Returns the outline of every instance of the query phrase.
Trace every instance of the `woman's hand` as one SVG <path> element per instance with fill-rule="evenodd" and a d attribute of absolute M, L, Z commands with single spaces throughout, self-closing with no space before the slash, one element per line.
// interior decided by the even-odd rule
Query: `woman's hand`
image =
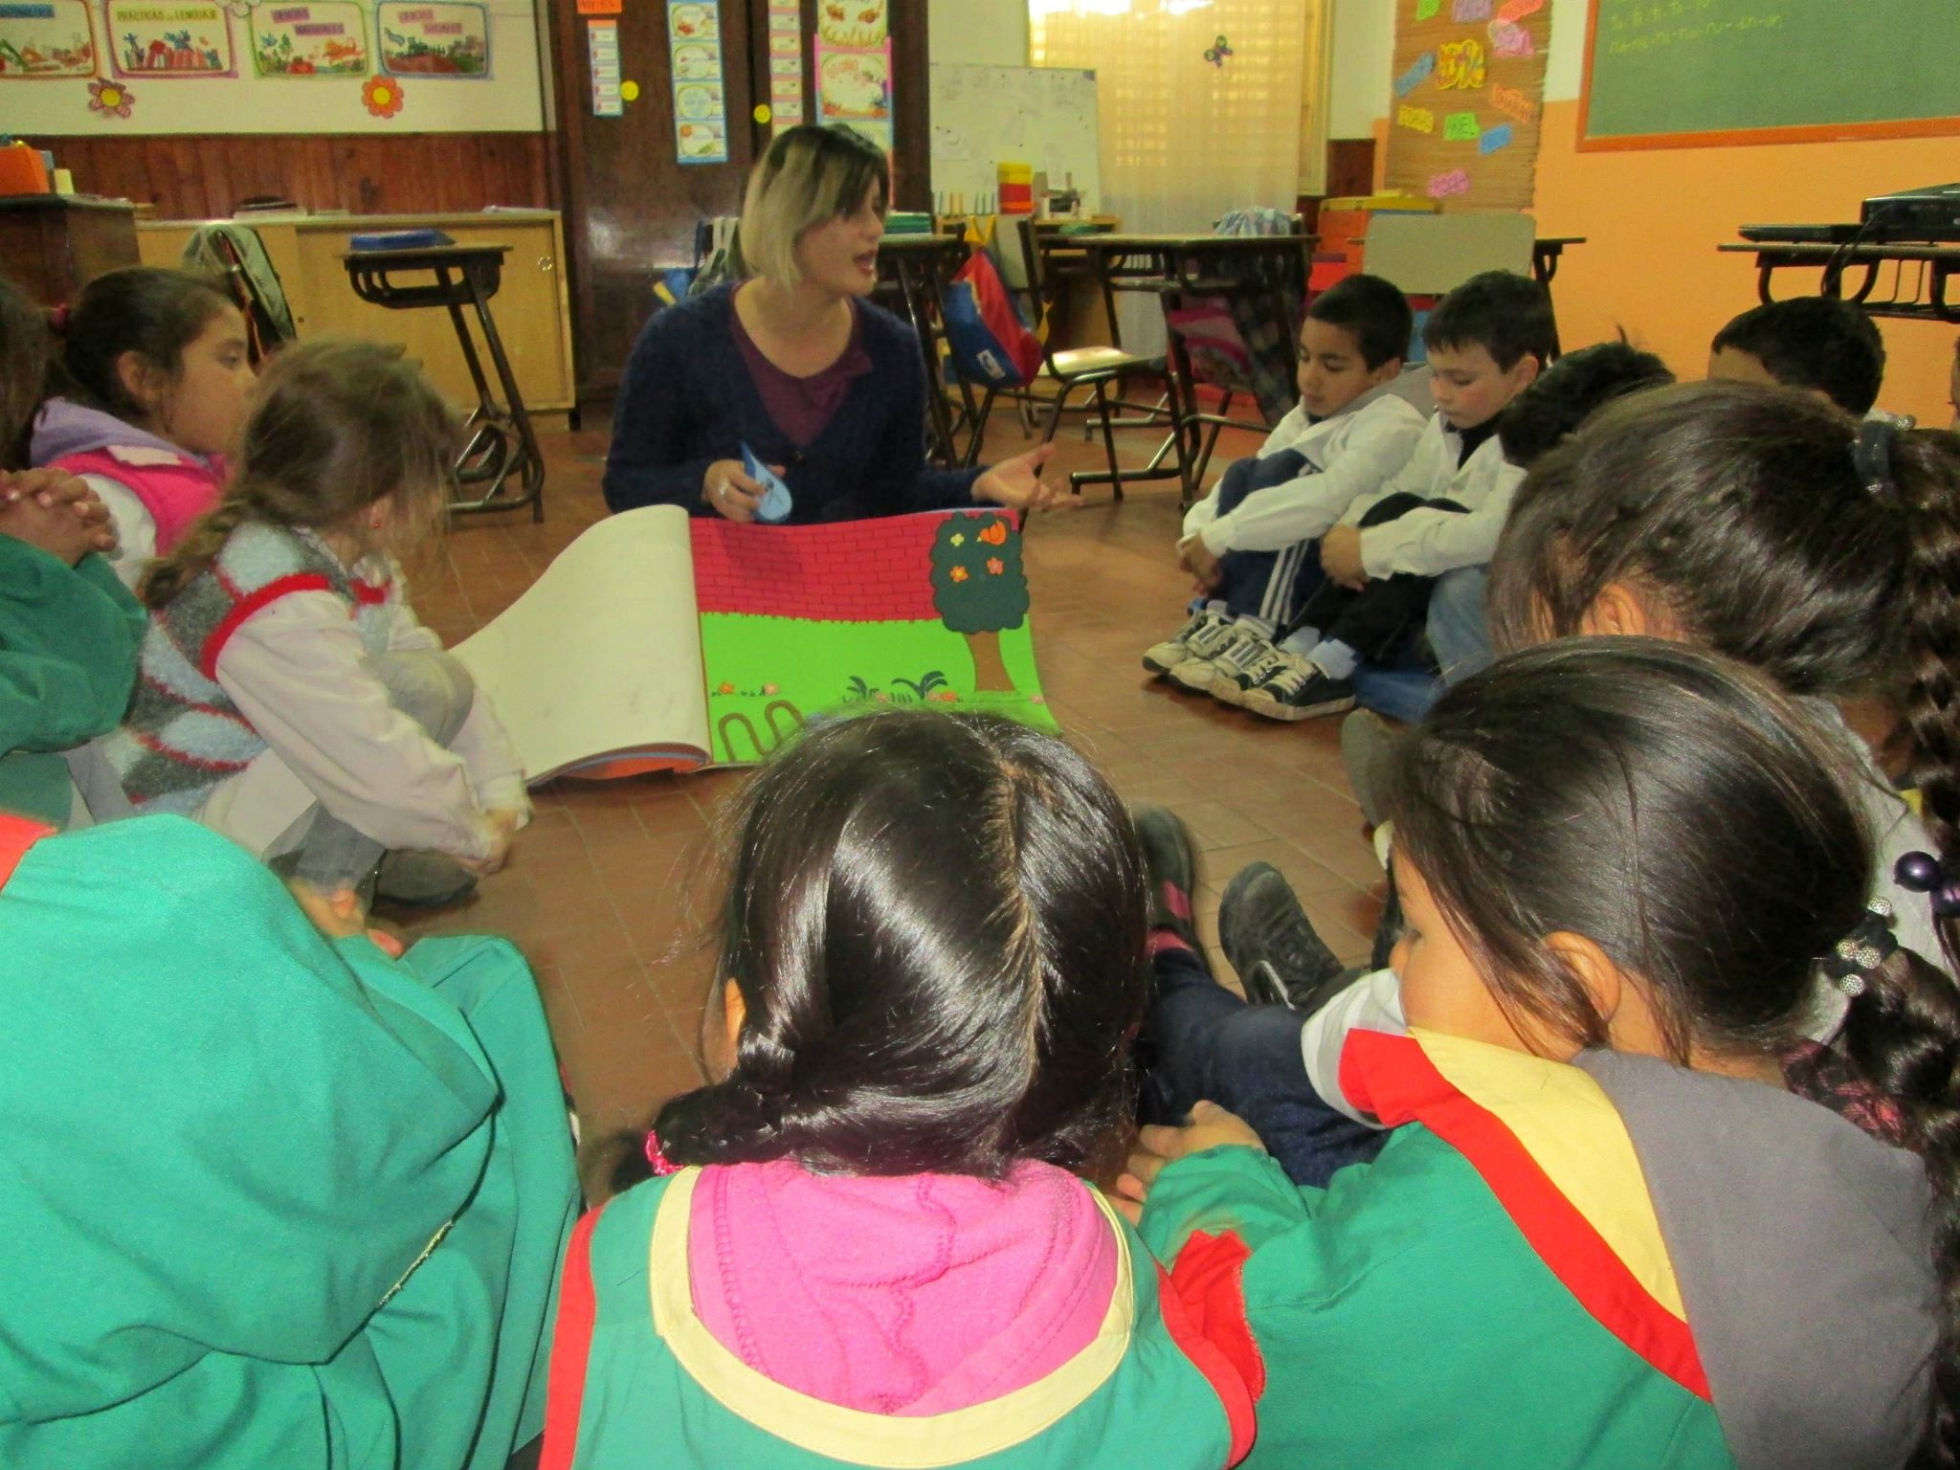
<path fill-rule="evenodd" d="M 1254 1130 L 1240 1118 L 1216 1104 L 1201 1100 L 1193 1109 L 1190 1123 L 1180 1127 L 1148 1126 L 1142 1128 L 1123 1174 L 1116 1181 L 1111 1196 L 1113 1205 L 1134 1224 L 1140 1220 L 1142 1207 L 1154 1182 L 1165 1166 L 1188 1155 L 1223 1146 L 1242 1146 L 1265 1152 L 1264 1145 Z"/>
<path fill-rule="evenodd" d="M 1054 447 L 1051 442 L 995 465 L 982 474 L 973 486 L 972 494 L 975 501 L 989 501 L 1013 509 L 1031 512 L 1051 509 L 1064 501 L 1063 492 L 1039 479 L 1041 469 L 1053 455 Z"/>
<path fill-rule="evenodd" d="M 706 504 L 716 512 L 732 522 L 747 523 L 755 520 L 767 489 L 747 474 L 740 460 L 720 460 L 712 463 L 704 474 L 703 497 Z M 783 472 L 780 466 L 771 466 L 772 470 L 779 475 Z"/>

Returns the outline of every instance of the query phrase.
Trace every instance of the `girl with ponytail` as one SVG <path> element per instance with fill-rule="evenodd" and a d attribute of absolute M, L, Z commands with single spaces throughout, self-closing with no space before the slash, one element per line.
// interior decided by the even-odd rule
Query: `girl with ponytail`
<path fill-rule="evenodd" d="M 995 717 L 896 711 L 816 725 L 751 779 L 736 807 L 716 984 L 704 1024 L 709 1085 L 665 1103 L 616 1185 L 643 1178 L 579 1225 L 564 1272 L 542 1465 L 555 1470 L 640 1465 L 769 1470 L 808 1466 L 1219 1467 L 1242 1456 L 1251 1434 L 1250 1398 L 1215 1350 L 1196 1341 L 1169 1284 L 1083 1176 L 1109 1169 L 1128 1134 L 1127 1048 L 1143 1006 L 1146 903 L 1136 842 L 1124 807 L 1087 761 L 1056 739 Z"/>
<path fill-rule="evenodd" d="M 323 339 L 282 351 L 259 382 L 224 498 L 146 573 L 139 592 L 152 612 L 136 694 L 120 729 L 99 742 L 83 788 L 96 817 L 164 811 L 193 817 L 326 893 L 363 888 L 379 867 L 380 895 L 413 904 L 452 901 L 503 863 L 513 835 L 530 814 L 521 767 L 488 702 L 407 604 L 399 562 L 439 527 L 450 484 L 457 425 L 448 406 L 397 345 Z"/>

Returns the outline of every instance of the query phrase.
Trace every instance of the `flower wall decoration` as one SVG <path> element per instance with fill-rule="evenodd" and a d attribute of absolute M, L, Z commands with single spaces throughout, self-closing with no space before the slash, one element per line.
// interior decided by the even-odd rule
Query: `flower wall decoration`
<path fill-rule="evenodd" d="M 401 84 L 390 77 L 376 75 L 369 78 L 362 88 L 362 100 L 368 112 L 377 118 L 390 119 L 401 111 L 405 100 Z"/>
<path fill-rule="evenodd" d="M 132 90 L 116 81 L 96 80 L 88 84 L 90 111 L 108 117 L 128 118 L 131 114 L 135 99 Z"/>

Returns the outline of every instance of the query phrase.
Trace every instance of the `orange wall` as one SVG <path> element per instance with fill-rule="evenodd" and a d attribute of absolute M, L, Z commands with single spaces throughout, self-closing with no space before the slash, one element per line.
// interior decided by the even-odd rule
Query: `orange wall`
<path fill-rule="evenodd" d="M 1546 103 L 1534 209 L 1540 235 L 1585 236 L 1588 244 L 1568 250 L 1552 288 L 1564 345 L 1569 348 L 1605 339 L 1623 327 L 1635 344 L 1656 352 L 1684 379 L 1704 374 L 1709 341 L 1724 321 L 1757 302 L 1754 257 L 1721 255 L 1715 245 L 1735 241 L 1740 224 L 1856 221 L 1860 202 L 1869 195 L 1960 180 L 1960 137 L 1579 153 L 1577 149 L 1578 102 Z M 1941 426 L 1949 422 L 1948 379 L 1960 326 L 1879 319 L 1889 360 L 1880 406 Z M 1778 296 L 1816 290 L 1817 272 L 1778 273 Z M 1387 119 L 1376 122 L 1377 186 L 1386 154 Z M 1890 273 L 1882 274 L 1873 296 L 1889 294 Z M 1849 286 L 1863 279 L 1860 271 L 1846 273 Z M 1960 280 L 1950 294 L 1960 302 Z"/>
<path fill-rule="evenodd" d="M 1552 288 L 1564 343 L 1569 347 L 1603 339 L 1622 325 L 1637 344 L 1659 353 L 1684 378 L 1704 373 L 1709 340 L 1724 321 L 1757 301 L 1753 256 L 1718 255 L 1715 245 L 1736 240 L 1743 223 L 1854 221 L 1866 196 L 1960 179 L 1960 138 L 1913 139 L 1581 153 L 1576 150 L 1578 103 L 1569 101 L 1546 104 L 1534 210 L 1540 235 L 1585 235 L 1589 244 L 1568 251 Z M 1879 319 L 1889 354 L 1881 406 L 1941 425 L 1949 422 L 1948 375 L 1960 326 Z M 1778 274 L 1778 296 L 1816 290 L 1816 273 Z M 1874 296 L 1887 295 L 1890 275 L 1882 275 Z M 1862 271 L 1847 273 L 1847 285 L 1862 279 Z"/>

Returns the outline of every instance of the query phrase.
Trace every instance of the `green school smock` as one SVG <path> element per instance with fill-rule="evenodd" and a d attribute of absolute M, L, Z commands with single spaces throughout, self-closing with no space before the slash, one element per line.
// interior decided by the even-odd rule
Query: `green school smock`
<path fill-rule="evenodd" d="M 72 568 L 52 555 L 11 536 L 0 534 L 0 811 L 28 815 L 54 826 L 66 825 L 71 809 L 71 782 L 61 752 L 115 728 L 127 709 L 148 617 L 102 557 L 90 553 Z"/>
<path fill-rule="evenodd" d="M 507 943 L 479 938 L 425 940 L 395 962 L 365 939 L 323 939 L 273 876 L 234 845 L 187 820 L 157 815 L 41 839 L 6 873 L 26 824 L 0 817 L 0 1193 L 0 1464 L 14 1470 L 141 1466 L 146 1470 L 496 1470 L 542 1427 L 543 1344 L 561 1248 L 577 1209 L 572 1152 L 553 1053 L 530 972 Z"/>
<path fill-rule="evenodd" d="M 1051 1467 L 1055 1470 L 1214 1470 L 1242 1459 L 1250 1434 L 1250 1395 L 1182 1313 L 1181 1304 L 1133 1233 L 1104 1207 L 1122 1250 L 1110 1310 L 1095 1342 L 1047 1378 L 991 1401 L 935 1416 L 886 1416 L 829 1404 L 775 1384 L 717 1342 L 693 1312 L 687 1269 L 687 1235 L 695 1168 L 639 1185 L 581 1222 L 567 1259 L 552 1359 L 550 1405 L 541 1470 L 709 1470 L 834 1470 L 838 1467 Z"/>

